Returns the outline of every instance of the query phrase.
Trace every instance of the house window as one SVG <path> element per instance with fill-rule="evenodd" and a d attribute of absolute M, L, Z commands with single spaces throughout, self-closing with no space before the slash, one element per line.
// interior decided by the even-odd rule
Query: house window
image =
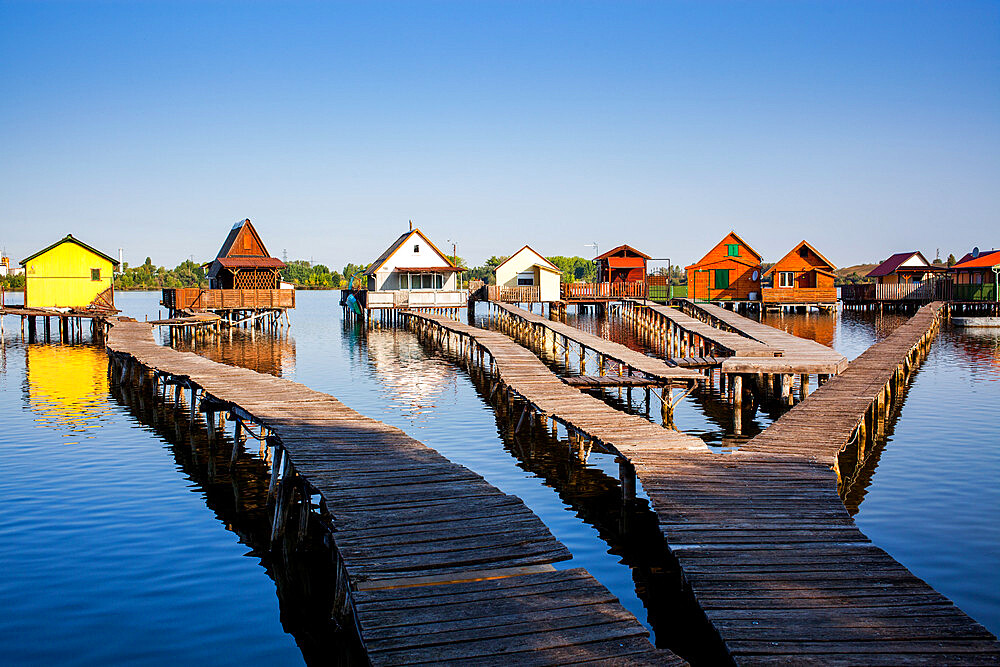
<path fill-rule="evenodd" d="M 715 289 L 725 289 L 729 288 L 729 269 L 715 269 Z"/>
<path fill-rule="evenodd" d="M 737 257 L 739 256 L 739 244 L 727 244 L 728 252 L 728 256 Z"/>
<path fill-rule="evenodd" d="M 400 274 L 399 279 L 399 289 L 404 290 L 409 290 L 409 274 Z"/>
<path fill-rule="evenodd" d="M 534 286 L 534 276 L 533 272 L 522 272 L 517 275 L 517 286 Z"/>
<path fill-rule="evenodd" d="M 413 251 L 414 253 L 418 253 L 420 248 L 419 244 L 415 244 L 413 247 Z"/>
<path fill-rule="evenodd" d="M 789 288 L 794 286 L 794 272 L 778 272 L 778 286 L 784 288 Z"/>
<path fill-rule="evenodd" d="M 99 281 L 101 278 L 100 273 L 100 269 L 98 268 L 92 268 L 91 271 L 91 280 L 94 281 Z"/>

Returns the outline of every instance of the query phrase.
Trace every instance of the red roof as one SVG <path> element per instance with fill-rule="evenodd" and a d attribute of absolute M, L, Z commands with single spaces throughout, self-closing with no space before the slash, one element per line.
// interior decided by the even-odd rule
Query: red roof
<path fill-rule="evenodd" d="M 644 259 L 651 259 L 651 257 L 626 244 L 623 244 L 594 258 L 594 261 L 605 259 L 620 252 L 628 251 Z"/>
<path fill-rule="evenodd" d="M 286 264 L 278 258 L 270 257 L 219 257 L 214 261 L 223 267 L 228 268 L 283 268 Z"/>
<path fill-rule="evenodd" d="M 979 268 L 988 268 L 1000 263 L 1000 250 L 982 251 L 977 258 L 973 258 L 971 253 L 968 253 L 959 260 L 956 264 L 950 268 L 954 269 Z"/>
<path fill-rule="evenodd" d="M 924 271 L 933 269 L 924 257 L 919 251 L 911 251 L 909 252 L 897 253 L 891 256 L 874 269 L 867 274 L 866 277 L 880 277 L 890 275 L 900 268 L 900 265 L 915 255 L 919 255 L 927 266 L 915 267 L 903 267 L 904 270 Z"/>

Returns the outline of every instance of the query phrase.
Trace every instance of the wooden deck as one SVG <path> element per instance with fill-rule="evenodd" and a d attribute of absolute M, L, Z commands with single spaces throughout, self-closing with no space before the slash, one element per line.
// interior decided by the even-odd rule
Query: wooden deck
<path fill-rule="evenodd" d="M 736 373 L 745 372 L 816 374 L 836 375 L 848 367 L 848 359 L 831 348 L 814 341 L 796 336 L 782 330 L 745 317 L 733 311 L 725 309 L 713 304 L 695 303 L 685 298 L 681 302 L 687 313 L 714 326 L 725 328 L 757 341 L 772 348 L 781 350 L 781 360 L 769 360 L 761 366 L 759 360 L 727 359 L 723 365 L 723 371 Z"/>
<path fill-rule="evenodd" d="M 630 461 L 656 512 L 666 540 L 699 604 L 738 664 L 997 664 L 1000 648 L 994 636 L 870 541 L 855 525 L 840 499 L 834 459 L 843 433 L 862 428 L 871 405 L 880 406 L 884 380 L 904 382 L 898 366 L 912 367 L 933 335 L 936 316 L 913 321 L 860 359 L 857 369 L 829 383 L 740 451 L 728 454 L 712 454 L 701 440 L 618 411 L 564 384 L 531 352 L 504 335 L 434 316 L 408 313 L 406 319 L 424 340 L 449 347 L 492 373 L 496 383 L 489 395 L 510 403 L 515 395 L 525 403 L 518 429 L 538 418 L 554 420 L 566 426 L 571 438 L 589 438 Z M 858 409 L 832 410 L 826 396 L 870 406 L 857 423 Z M 834 423 L 843 424 L 843 431 L 825 430 Z M 528 345 L 541 343 L 531 336 L 522 338 Z"/>
<path fill-rule="evenodd" d="M 330 527 L 328 540 L 335 548 L 340 587 L 334 613 L 354 622 L 373 665 L 427 662 L 475 664 L 495 662 L 498 656 L 520 664 L 551 664 L 618 661 L 639 664 L 680 664 L 678 657 L 650 645 L 645 628 L 601 585 L 582 569 L 555 570 L 551 564 L 571 557 L 568 551 L 518 498 L 504 494 L 471 471 L 448 460 L 397 429 L 358 414 L 332 397 L 287 380 L 225 365 L 155 344 L 148 323 L 118 322 L 107 335 L 115 382 L 156 382 L 190 390 L 192 413 L 198 404 L 211 420 L 227 411 L 241 420 L 236 428 L 251 422 L 260 425 L 272 450 L 273 539 L 278 540 L 297 520 L 299 534 L 316 521 Z"/>

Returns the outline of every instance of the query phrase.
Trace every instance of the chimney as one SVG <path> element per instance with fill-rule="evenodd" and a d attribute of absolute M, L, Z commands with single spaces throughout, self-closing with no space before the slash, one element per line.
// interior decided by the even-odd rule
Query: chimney
<path fill-rule="evenodd" d="M 412 231 L 413 229 L 413 225 L 412 220 L 409 220 L 409 231 Z"/>

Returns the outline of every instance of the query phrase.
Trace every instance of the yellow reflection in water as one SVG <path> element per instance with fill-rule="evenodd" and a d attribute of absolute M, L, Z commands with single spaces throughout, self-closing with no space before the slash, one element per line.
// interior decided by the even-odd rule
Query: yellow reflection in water
<path fill-rule="evenodd" d="M 28 345 L 26 352 L 26 371 L 28 382 L 29 406 L 37 416 L 35 421 L 46 426 L 67 426 L 75 428 L 94 426 L 93 422 L 109 412 L 108 396 L 107 357 L 103 352 L 94 348 L 56 345 Z"/>

